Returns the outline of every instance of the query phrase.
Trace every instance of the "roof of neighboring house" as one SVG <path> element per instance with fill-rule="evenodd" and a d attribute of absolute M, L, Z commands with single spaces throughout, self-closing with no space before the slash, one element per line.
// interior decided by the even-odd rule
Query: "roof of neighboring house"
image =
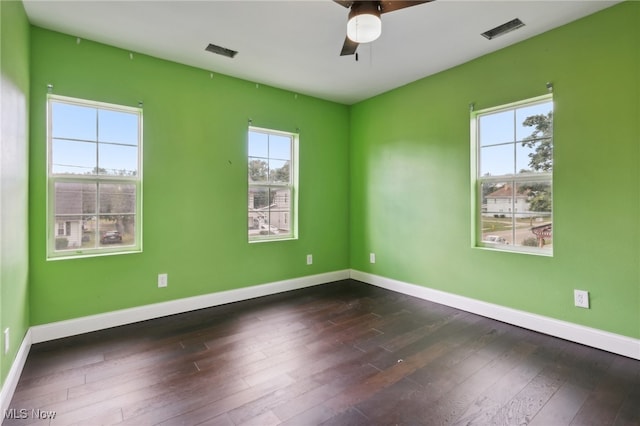
<path fill-rule="evenodd" d="M 498 198 L 507 197 L 509 198 L 513 196 L 513 189 L 511 185 L 505 185 L 493 192 L 486 195 L 486 198 Z M 526 198 L 528 194 L 524 193 L 518 193 L 517 195 L 516 193 L 516 198 Z"/>
<path fill-rule="evenodd" d="M 55 210 L 56 216 L 72 214 L 82 214 L 83 196 L 83 184 L 66 183 L 63 185 L 56 185 L 55 191 L 56 193 L 55 200 L 56 198 Z"/>
<path fill-rule="evenodd" d="M 95 215 L 97 206 L 97 186 L 93 183 L 83 183 L 65 182 L 61 184 L 56 184 L 55 190 L 56 194 L 55 213 L 57 217 L 63 215 Z M 101 209 L 100 213 L 127 213 L 133 210 L 132 206 L 135 205 L 135 187 L 130 184 L 115 184 L 107 183 L 101 184 L 100 197 Z"/>

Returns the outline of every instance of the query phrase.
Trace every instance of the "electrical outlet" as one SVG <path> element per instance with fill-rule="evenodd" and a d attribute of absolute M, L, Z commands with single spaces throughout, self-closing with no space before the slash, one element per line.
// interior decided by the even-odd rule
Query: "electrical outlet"
<path fill-rule="evenodd" d="M 313 264 L 313 256 L 310 254 L 309 253 L 306 257 L 306 264 L 309 265 Z"/>
<path fill-rule="evenodd" d="M 160 273 L 162 274 L 158 274 L 158 288 L 168 287 L 168 274 L 166 273 Z"/>
<path fill-rule="evenodd" d="M 589 309 L 589 295 L 588 291 L 574 289 L 574 305 L 577 307 L 585 308 Z"/>
<path fill-rule="evenodd" d="M 10 329 L 7 327 L 4 331 L 4 352 L 5 356 L 9 351 L 10 347 Z"/>
<path fill-rule="evenodd" d="M 372 264 L 376 263 L 376 257 L 375 253 L 370 253 L 370 263 L 372 263 Z"/>

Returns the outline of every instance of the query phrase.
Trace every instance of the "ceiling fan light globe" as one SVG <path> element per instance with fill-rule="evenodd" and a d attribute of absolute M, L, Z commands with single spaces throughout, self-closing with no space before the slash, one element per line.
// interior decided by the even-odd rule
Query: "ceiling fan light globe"
<path fill-rule="evenodd" d="M 350 18 L 347 24 L 347 37 L 351 40 L 357 43 L 367 43 L 376 40 L 381 34 L 381 21 L 380 17 L 373 14 L 360 14 Z"/>

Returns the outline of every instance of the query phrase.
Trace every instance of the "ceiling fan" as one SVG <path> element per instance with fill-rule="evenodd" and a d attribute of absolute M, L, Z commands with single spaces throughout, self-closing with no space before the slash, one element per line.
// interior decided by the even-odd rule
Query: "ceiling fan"
<path fill-rule="evenodd" d="M 429 2 L 434 0 L 412 1 L 395 0 L 389 1 L 371 1 L 355 0 L 349 1 L 335 0 L 333 1 L 346 8 L 350 9 L 347 27 L 347 34 L 340 55 L 342 56 L 354 54 L 359 44 L 370 42 L 378 38 L 381 33 L 381 22 L 380 15 L 386 13 L 405 8 Z"/>

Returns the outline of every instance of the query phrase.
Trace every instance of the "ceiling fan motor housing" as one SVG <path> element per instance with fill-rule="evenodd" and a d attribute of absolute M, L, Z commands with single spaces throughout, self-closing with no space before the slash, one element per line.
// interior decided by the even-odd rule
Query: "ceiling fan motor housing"
<path fill-rule="evenodd" d="M 380 17 L 381 13 L 378 1 L 359 1 L 352 4 L 349 14 L 347 28 L 347 35 L 350 40 L 359 43 L 367 43 L 375 40 L 381 35 L 381 21 Z"/>

